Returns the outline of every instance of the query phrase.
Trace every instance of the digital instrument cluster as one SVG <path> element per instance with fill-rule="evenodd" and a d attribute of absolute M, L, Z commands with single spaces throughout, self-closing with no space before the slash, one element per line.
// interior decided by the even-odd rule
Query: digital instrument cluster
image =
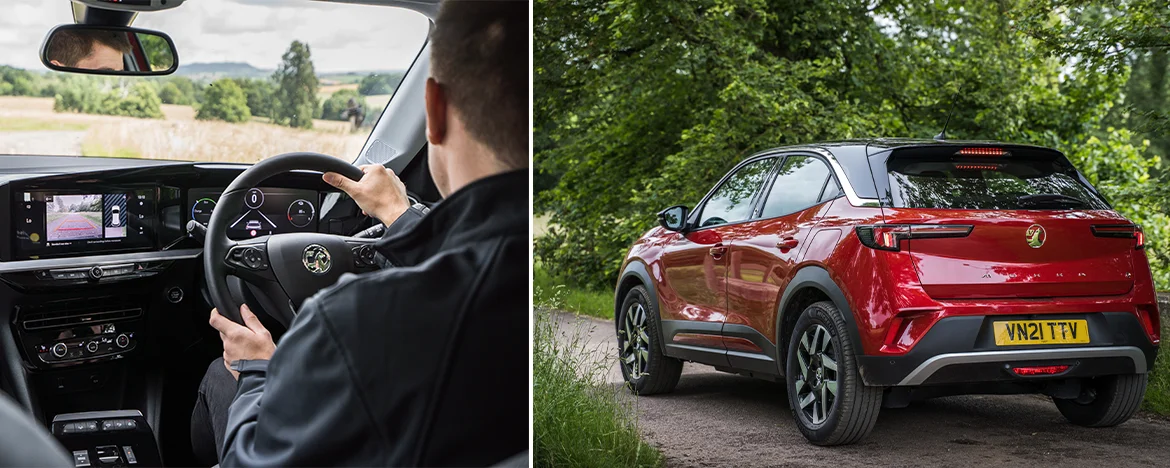
<path fill-rule="evenodd" d="M 266 235 L 293 232 L 316 232 L 318 225 L 319 192 L 312 190 L 258 187 L 250 189 L 245 195 L 243 205 L 238 207 L 229 207 L 232 211 L 232 217 L 228 227 L 228 236 L 233 239 L 244 239 Z M 224 208 L 217 206 L 222 189 L 201 188 L 189 190 L 189 218 L 205 225 L 209 223 L 214 210 Z"/>

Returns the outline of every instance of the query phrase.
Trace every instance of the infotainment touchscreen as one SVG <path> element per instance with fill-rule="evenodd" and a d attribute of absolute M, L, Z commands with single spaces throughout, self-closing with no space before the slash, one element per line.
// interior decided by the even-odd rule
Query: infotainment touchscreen
<path fill-rule="evenodd" d="M 17 256 L 24 258 L 33 258 L 85 252 L 128 250 L 147 248 L 154 246 L 154 190 L 135 191 L 106 191 L 87 193 L 43 191 L 18 192 L 16 215 L 13 223 L 16 228 Z"/>

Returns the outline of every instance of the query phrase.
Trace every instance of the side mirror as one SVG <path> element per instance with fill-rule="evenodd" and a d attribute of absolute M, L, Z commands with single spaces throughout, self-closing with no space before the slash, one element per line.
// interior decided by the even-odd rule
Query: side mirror
<path fill-rule="evenodd" d="M 686 220 L 688 213 L 688 208 L 683 205 L 677 205 L 664 209 L 657 214 L 660 225 L 664 228 L 671 231 L 681 232 L 685 227 Z"/>
<path fill-rule="evenodd" d="M 53 70 L 78 73 L 127 76 L 143 76 L 166 75 L 174 72 L 179 65 L 174 44 L 169 36 L 159 32 L 127 27 L 69 24 L 55 27 L 47 35 L 41 48 L 41 60 L 44 65 Z"/>

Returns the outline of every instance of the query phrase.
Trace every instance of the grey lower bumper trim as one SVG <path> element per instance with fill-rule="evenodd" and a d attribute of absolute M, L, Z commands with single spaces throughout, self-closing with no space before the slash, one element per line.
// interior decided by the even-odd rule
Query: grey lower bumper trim
<path fill-rule="evenodd" d="M 1145 355 L 1139 348 L 1130 346 L 1119 346 L 1117 347 L 1095 347 L 1027 350 L 995 351 L 941 354 L 928 359 L 907 375 L 898 385 L 903 386 L 919 385 L 924 382 L 937 371 L 947 366 L 961 364 L 1031 360 L 1111 357 L 1129 357 L 1138 373 L 1145 373 L 1147 368 Z"/>

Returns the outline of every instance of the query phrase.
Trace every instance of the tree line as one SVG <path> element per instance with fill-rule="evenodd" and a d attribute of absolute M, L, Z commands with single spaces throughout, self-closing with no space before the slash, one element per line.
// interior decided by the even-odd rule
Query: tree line
<path fill-rule="evenodd" d="M 987 139 L 1047 146 L 1062 150 L 1108 198 L 1117 210 L 1144 227 L 1157 287 L 1170 290 L 1170 196 L 1163 188 L 1170 181 L 1166 52 L 1170 44 L 1170 9 L 1156 0 L 1057 0 L 982 2 L 951 0 L 623 0 L 536 0 L 534 4 L 534 155 L 537 210 L 550 216 L 548 232 L 536 241 L 536 255 L 551 273 L 579 284 L 611 287 L 629 244 L 656 223 L 654 213 L 670 205 L 696 203 L 723 174 L 744 157 L 769 147 L 849 138 L 894 137 L 931 138 L 949 117 L 951 139 Z"/>
<path fill-rule="evenodd" d="M 341 89 L 321 103 L 317 96 L 320 84 L 313 65 L 309 45 L 295 40 L 282 57 L 281 65 L 269 79 L 237 78 L 222 78 L 208 82 L 181 76 L 142 78 L 124 78 L 56 73 L 39 73 L 0 65 L 0 95 L 54 97 L 54 109 L 58 111 L 163 119 L 161 104 L 191 105 L 197 109 L 196 118 L 202 120 L 218 120 L 235 123 L 248 122 L 254 117 L 264 117 L 277 124 L 298 128 L 311 128 L 313 119 L 347 120 L 343 113 L 351 98 L 365 111 L 367 116 L 380 114 L 381 109 L 371 109 L 363 96 L 392 93 L 401 78 L 401 74 L 370 74 L 362 78 L 357 90 Z"/>

